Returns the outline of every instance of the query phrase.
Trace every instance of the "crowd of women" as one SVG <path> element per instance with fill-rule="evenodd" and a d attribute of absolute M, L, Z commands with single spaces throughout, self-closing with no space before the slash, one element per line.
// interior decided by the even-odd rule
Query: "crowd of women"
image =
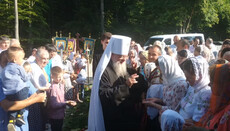
<path fill-rule="evenodd" d="M 147 130 L 179 131 L 184 129 L 191 130 L 199 129 L 202 130 L 210 129 L 208 130 L 229 131 L 230 129 L 230 62 L 229 64 L 230 56 L 230 38 L 224 41 L 220 51 L 216 50 L 211 38 L 208 38 L 205 43 L 199 43 L 199 39 L 194 38 L 194 41 L 190 42 L 186 40 L 181 40 L 178 36 L 174 36 L 174 42 L 175 42 L 173 46 L 167 46 L 163 43 L 159 41 L 154 42 L 151 46 L 144 50 L 137 44 L 131 44 L 129 55 L 127 62 L 128 67 L 134 69 L 143 74 L 149 85 L 146 95 L 146 99 L 141 102 L 147 106 L 147 113 L 148 117 L 147 124 Z"/>

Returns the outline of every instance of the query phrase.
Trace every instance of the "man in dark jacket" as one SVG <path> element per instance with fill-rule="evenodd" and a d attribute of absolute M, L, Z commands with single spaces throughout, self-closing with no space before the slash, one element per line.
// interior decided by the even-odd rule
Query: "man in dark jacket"
<path fill-rule="evenodd" d="M 98 51 L 94 50 L 96 51 L 93 56 L 93 76 L 95 73 L 95 71 L 98 64 L 103 53 L 103 52 L 108 44 L 110 39 L 112 35 L 110 32 L 106 32 L 102 34 L 101 39 L 102 49 L 96 50 Z"/>

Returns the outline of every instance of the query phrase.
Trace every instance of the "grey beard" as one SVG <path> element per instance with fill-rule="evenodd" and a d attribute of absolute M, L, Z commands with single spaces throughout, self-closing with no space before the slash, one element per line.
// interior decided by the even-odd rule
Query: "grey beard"
<path fill-rule="evenodd" d="M 118 60 L 117 62 L 113 62 L 113 68 L 118 77 L 125 77 L 127 74 L 126 62 L 124 62 L 121 64 Z"/>

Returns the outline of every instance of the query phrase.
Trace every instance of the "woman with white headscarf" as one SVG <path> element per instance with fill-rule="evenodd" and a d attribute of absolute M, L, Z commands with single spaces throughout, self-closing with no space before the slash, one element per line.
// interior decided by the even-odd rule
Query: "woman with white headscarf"
<path fill-rule="evenodd" d="M 134 48 L 136 51 L 139 56 L 139 54 L 140 52 L 144 50 L 143 49 L 140 44 L 136 43 L 134 47 Z"/>
<path fill-rule="evenodd" d="M 128 68 L 133 69 L 137 70 L 136 69 L 140 66 L 139 57 L 135 49 L 131 49 L 129 52 L 128 56 L 129 56 L 128 60 L 126 61 L 127 67 Z"/>
<path fill-rule="evenodd" d="M 179 103 L 181 100 L 185 95 L 189 86 L 185 79 L 184 73 L 183 72 L 179 66 L 177 61 L 171 57 L 171 56 L 165 55 L 159 57 L 156 63 L 157 66 L 160 70 L 162 75 L 164 87 L 163 92 L 163 98 L 161 99 L 155 98 L 151 98 L 143 101 L 144 104 L 154 107 L 161 111 L 163 111 L 167 109 L 178 110 L 178 107 Z"/>
<path fill-rule="evenodd" d="M 162 114 L 161 119 L 161 127 L 163 131 L 169 131 L 173 129 L 181 131 L 184 124 L 184 128 L 185 128 L 194 124 L 194 123 L 199 121 L 202 116 L 206 113 L 209 106 L 211 94 L 211 89 L 208 85 L 210 81 L 209 79 L 208 68 L 208 64 L 203 57 L 199 56 L 195 57 L 193 57 L 186 60 L 183 65 L 183 69 L 186 77 L 188 81 L 191 86 L 190 86 L 186 95 L 181 101 L 180 104 L 180 109 L 178 113 L 172 110 L 167 110 Z"/>
<path fill-rule="evenodd" d="M 165 48 L 166 47 L 165 43 L 157 40 L 158 41 L 155 41 L 153 45 L 156 45 L 160 47 L 163 55 L 166 55 Z"/>

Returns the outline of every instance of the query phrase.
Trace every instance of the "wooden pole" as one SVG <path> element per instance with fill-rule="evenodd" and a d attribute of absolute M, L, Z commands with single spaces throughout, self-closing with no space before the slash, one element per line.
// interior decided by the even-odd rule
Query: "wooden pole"
<path fill-rule="evenodd" d="M 18 4 L 17 0 L 15 0 L 15 37 L 18 41 L 19 39 L 19 26 L 18 13 Z"/>
<path fill-rule="evenodd" d="M 100 2 L 101 8 L 101 32 L 103 35 L 104 31 L 104 0 L 101 0 L 101 4 Z"/>
<path fill-rule="evenodd" d="M 76 47 L 78 51 L 79 49 L 79 44 L 80 34 L 78 32 L 76 35 L 77 42 L 76 44 L 77 46 Z"/>

